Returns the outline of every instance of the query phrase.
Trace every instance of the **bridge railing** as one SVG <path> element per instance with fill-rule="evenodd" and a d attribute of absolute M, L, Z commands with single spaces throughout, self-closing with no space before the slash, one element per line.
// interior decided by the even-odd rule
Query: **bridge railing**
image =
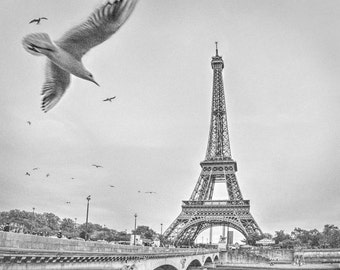
<path fill-rule="evenodd" d="M 3 251 L 7 250 L 12 252 L 17 251 L 27 250 L 43 252 L 47 251 L 58 252 L 69 252 L 88 253 L 119 254 L 169 254 L 173 253 L 180 254 L 208 253 L 210 251 L 205 249 L 177 248 L 152 247 L 138 246 L 121 245 L 91 241 L 84 241 L 68 239 L 51 238 L 47 237 L 7 232 L 0 232 L 0 250 Z"/>

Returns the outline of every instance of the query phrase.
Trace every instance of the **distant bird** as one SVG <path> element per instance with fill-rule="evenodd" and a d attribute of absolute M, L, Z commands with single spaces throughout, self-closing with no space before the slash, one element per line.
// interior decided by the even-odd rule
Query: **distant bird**
<path fill-rule="evenodd" d="M 36 24 L 40 24 L 40 21 L 43 20 L 49 20 L 45 17 L 40 17 L 35 19 L 34 19 L 29 22 L 29 24 L 36 22 Z"/>
<path fill-rule="evenodd" d="M 148 191 L 144 193 L 151 194 L 155 194 L 157 193 L 152 191 Z"/>
<path fill-rule="evenodd" d="M 36 33 L 30 34 L 24 37 L 22 42 L 25 49 L 30 53 L 34 55 L 44 55 L 48 57 L 46 68 L 46 77 L 42 92 L 43 97 L 42 104 L 42 110 L 46 112 L 53 108 L 60 100 L 70 83 L 70 73 L 78 77 L 92 82 L 99 86 L 94 79 L 92 74 L 86 69 L 80 59 L 92 48 L 102 43 L 110 37 L 121 27 L 131 14 L 138 0 L 116 0 L 112 3 L 108 1 L 93 12 L 86 21 L 74 27 L 65 33 L 59 40 L 52 42 L 48 34 L 44 33 Z"/>
<path fill-rule="evenodd" d="M 38 170 L 40 168 L 36 167 L 31 170 Z"/>
<path fill-rule="evenodd" d="M 91 165 L 97 168 L 104 168 L 100 165 L 93 164 Z"/>
<path fill-rule="evenodd" d="M 31 125 L 31 122 L 29 121 L 27 121 L 28 125 Z"/>
<path fill-rule="evenodd" d="M 47 172 L 46 177 L 49 177 L 51 175 L 48 173 Z"/>
<path fill-rule="evenodd" d="M 105 102 L 108 101 L 113 102 L 111 101 L 117 97 L 115 96 L 113 97 L 104 99 L 103 101 Z"/>
<path fill-rule="evenodd" d="M 76 178 L 72 177 L 70 178 L 73 180 Z"/>
<path fill-rule="evenodd" d="M 116 186 L 110 185 L 111 189 L 112 188 Z"/>
<path fill-rule="evenodd" d="M 141 193 L 140 189 L 139 191 L 138 189 L 138 193 Z"/>
<path fill-rule="evenodd" d="M 67 201 L 66 204 L 70 204 L 72 202 Z"/>
<path fill-rule="evenodd" d="M 29 174 L 27 171 L 25 175 L 30 176 L 30 172 Z"/>

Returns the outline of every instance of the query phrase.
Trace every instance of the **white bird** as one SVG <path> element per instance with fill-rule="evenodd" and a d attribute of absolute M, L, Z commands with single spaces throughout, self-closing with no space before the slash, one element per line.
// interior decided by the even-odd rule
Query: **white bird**
<path fill-rule="evenodd" d="M 48 34 L 44 33 L 36 33 L 30 34 L 24 37 L 22 42 L 25 49 L 30 53 L 34 55 L 44 55 L 48 57 L 46 68 L 45 82 L 42 91 L 43 98 L 42 103 L 42 109 L 45 113 L 56 105 L 63 95 L 70 83 L 70 73 L 78 77 L 92 82 L 98 85 L 93 76 L 84 66 L 81 59 L 90 49 L 102 43 L 115 33 L 124 23 L 128 18 L 132 12 L 138 0 L 114 0 L 113 4 L 109 1 L 99 7 L 88 17 L 86 21 L 72 28 L 63 35 L 59 40 L 52 42 Z"/>

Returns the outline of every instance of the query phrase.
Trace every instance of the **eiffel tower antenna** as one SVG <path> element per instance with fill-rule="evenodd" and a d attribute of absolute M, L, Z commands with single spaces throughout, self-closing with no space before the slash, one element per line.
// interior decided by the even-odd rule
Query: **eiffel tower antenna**
<path fill-rule="evenodd" d="M 183 244 L 192 245 L 197 237 L 201 232 L 214 226 L 228 226 L 238 231 L 247 238 L 253 234 L 262 234 L 260 228 L 250 213 L 250 200 L 244 200 L 236 178 L 237 164 L 232 158 L 231 153 L 223 82 L 222 71 L 225 66 L 221 55 L 219 57 L 217 43 L 216 41 L 216 55 L 212 57 L 211 64 L 213 71 L 213 85 L 211 117 L 209 136 L 205 160 L 200 163 L 202 169 L 197 182 L 189 200 L 183 201 L 182 210 L 180 214 L 164 233 L 164 238 L 176 244 Z M 229 199 L 221 200 L 212 200 L 213 196 L 215 183 L 225 182 Z"/>

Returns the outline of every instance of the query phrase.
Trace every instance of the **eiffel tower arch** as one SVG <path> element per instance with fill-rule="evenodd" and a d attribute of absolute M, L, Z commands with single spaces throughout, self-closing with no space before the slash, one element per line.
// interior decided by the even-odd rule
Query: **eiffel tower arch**
<path fill-rule="evenodd" d="M 231 157 L 231 152 L 228 128 L 222 72 L 224 65 L 222 57 L 218 55 L 217 42 L 216 45 L 216 55 L 212 57 L 211 64 L 213 71 L 213 83 L 212 106 L 209 137 L 205 160 L 200 163 L 201 168 L 201 172 L 197 182 L 189 200 L 182 201 L 182 210 L 179 215 L 163 234 L 163 238 L 175 244 L 192 244 L 199 234 L 206 229 L 216 226 L 228 226 L 240 232 L 247 239 L 249 235 L 256 233 L 261 234 L 263 233 L 250 212 L 250 200 L 244 200 L 236 178 L 237 164 Z M 214 187 L 216 183 L 225 183 L 229 199 L 221 200 L 213 200 Z"/>

